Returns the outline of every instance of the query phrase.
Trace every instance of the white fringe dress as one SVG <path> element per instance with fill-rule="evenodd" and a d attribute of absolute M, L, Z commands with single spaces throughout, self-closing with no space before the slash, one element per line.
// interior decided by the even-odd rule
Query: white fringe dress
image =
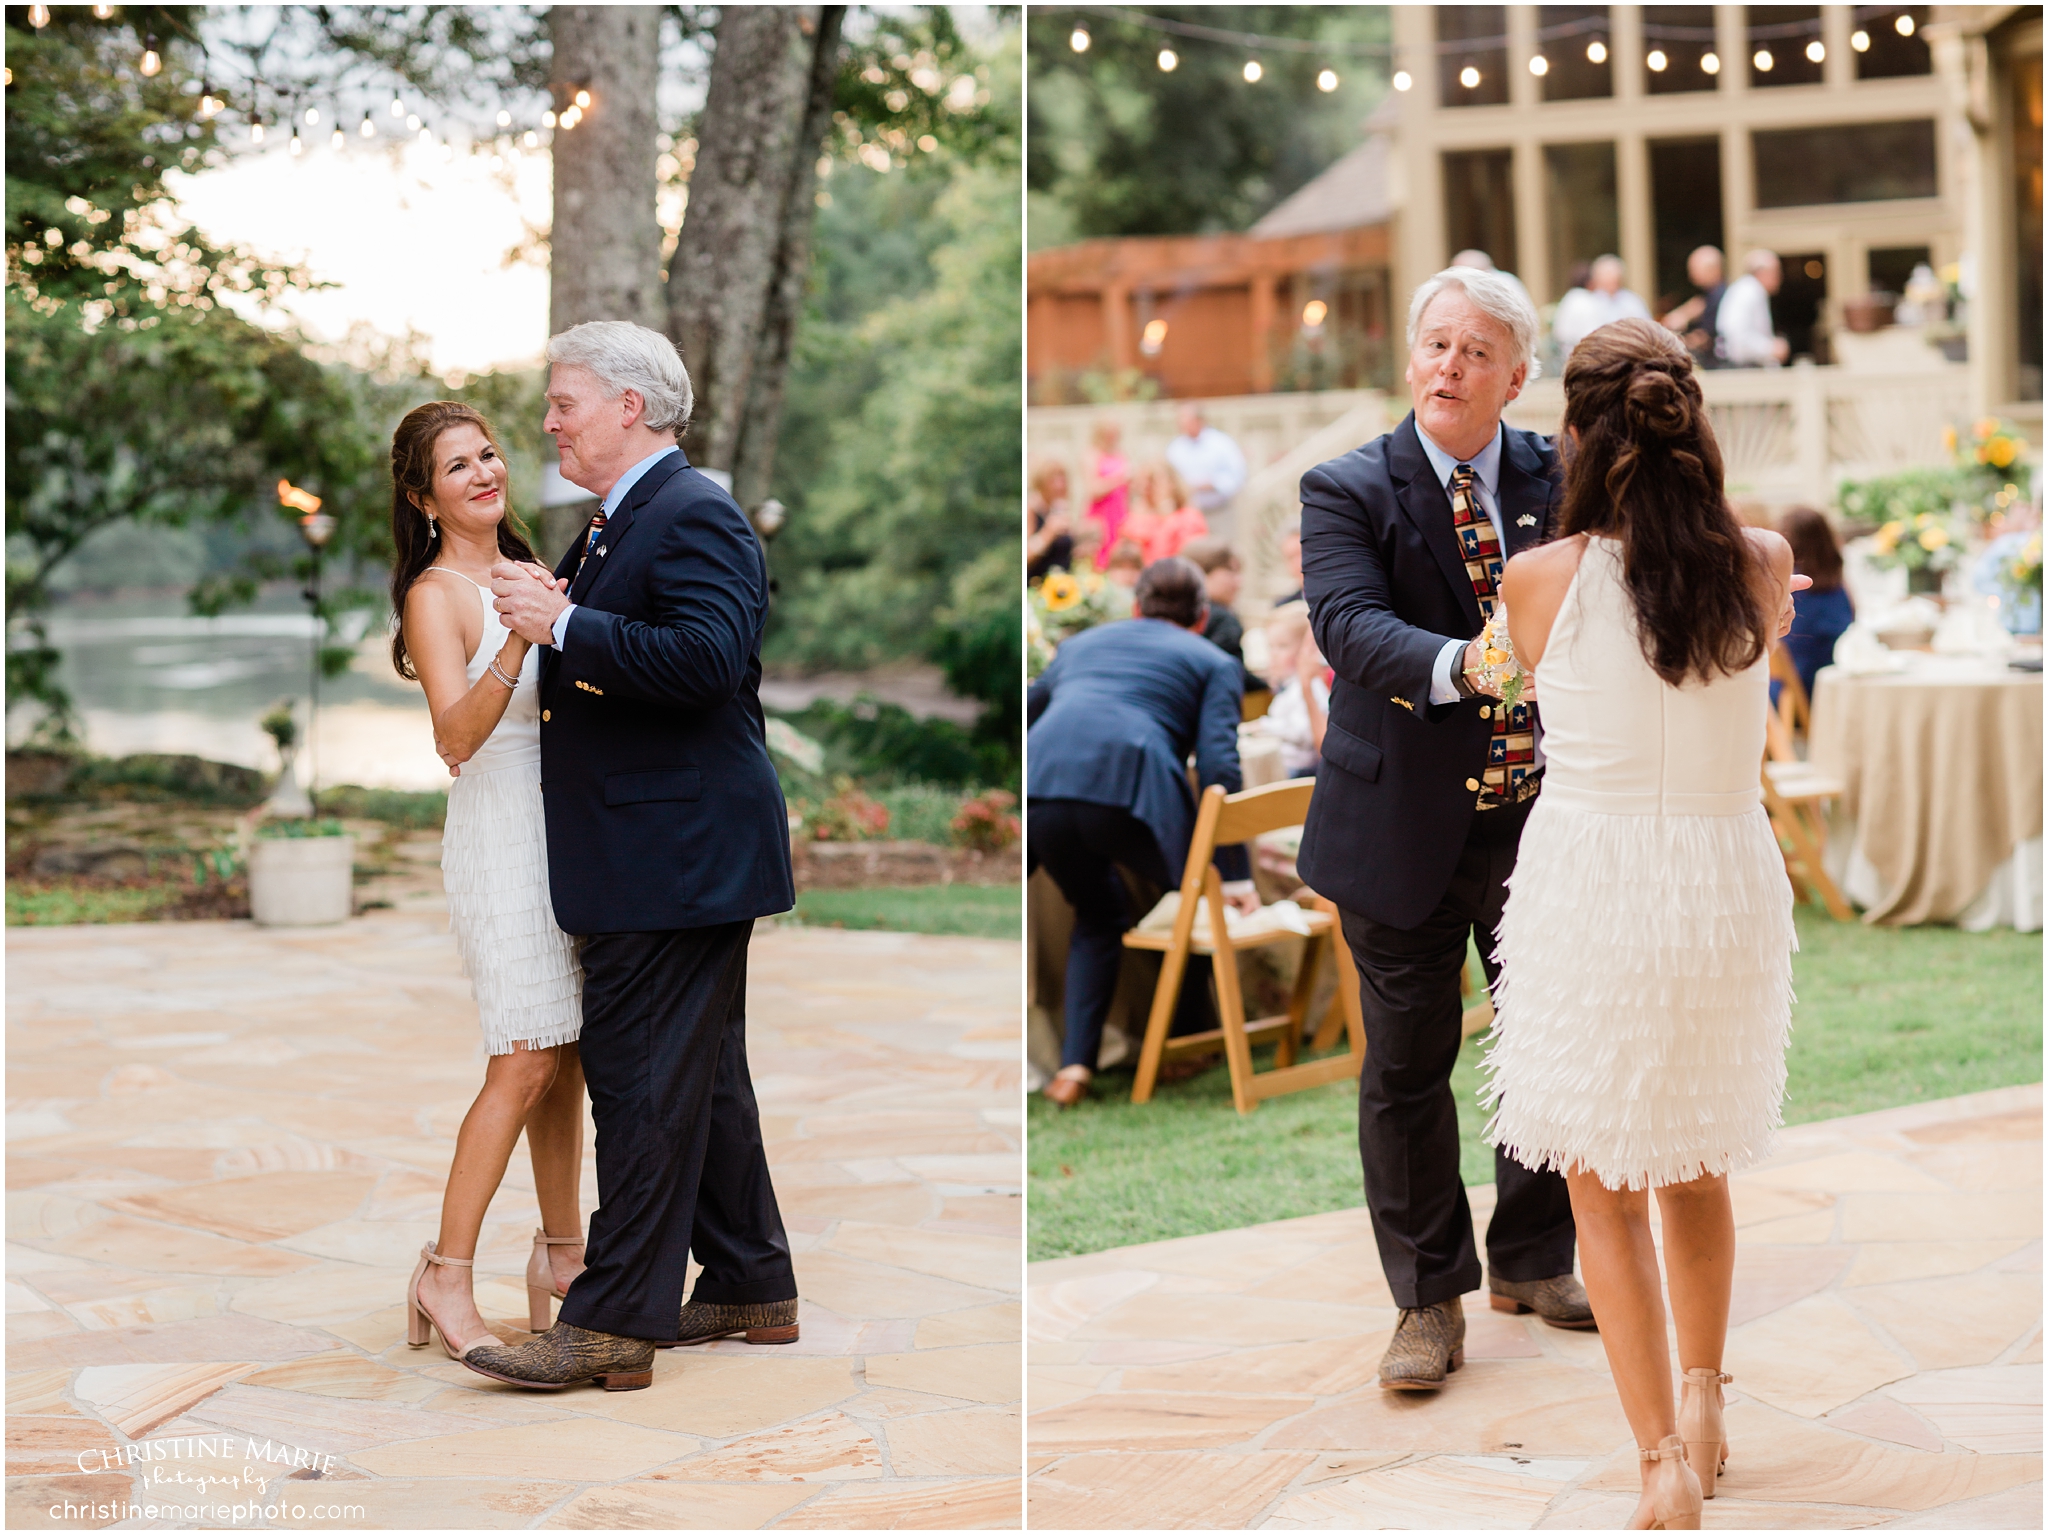
<path fill-rule="evenodd" d="M 443 841 L 442 866 L 451 927 L 465 974 L 471 979 L 489 1055 L 511 1054 L 516 1043 L 539 1048 L 575 1041 L 580 1034 L 582 977 L 575 940 L 557 927 L 551 906 L 541 783 L 538 696 L 539 651 L 528 650 L 515 690 L 497 727 L 451 783 Z M 507 634 L 487 589 L 468 582 L 481 598 L 483 635 L 465 670 L 473 687 L 502 647 Z M 432 567 L 467 582 L 457 571 Z"/>
<path fill-rule="evenodd" d="M 1588 1168 L 1609 1188 L 1640 1189 L 1733 1171 L 1766 1153 L 1781 1122 L 1795 942 L 1790 886 L 1758 786 L 1768 700 L 1768 660 L 1704 685 L 1667 686 L 1644 660 L 1616 540 L 1592 537 L 1536 670 L 1547 757 L 1544 787 L 1524 829 L 1498 934 L 1499 980 L 1484 1099 L 1496 1106 L 1485 1137 L 1532 1170 Z"/>

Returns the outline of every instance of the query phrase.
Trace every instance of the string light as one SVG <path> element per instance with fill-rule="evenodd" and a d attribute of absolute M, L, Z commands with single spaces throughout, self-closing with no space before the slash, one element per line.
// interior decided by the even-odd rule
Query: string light
<path fill-rule="evenodd" d="M 1549 68 L 1548 62 L 1544 55 L 1537 53 L 1530 58 L 1528 67 L 1531 75 L 1541 77 L 1547 75 Z"/>
<path fill-rule="evenodd" d="M 309 107 L 304 114 L 304 120 L 307 126 L 317 126 L 320 120 L 320 115 L 317 109 Z"/>
<path fill-rule="evenodd" d="M 1397 70 L 1393 75 L 1390 83 L 1397 92 L 1407 92 L 1412 86 L 1412 76 L 1406 70 Z"/>
<path fill-rule="evenodd" d="M 1668 67 L 1668 57 L 1661 49 L 1651 49 L 1646 57 L 1646 65 L 1653 72 L 1662 72 Z"/>
<path fill-rule="evenodd" d="M 1811 63 L 1820 64 L 1825 60 L 1825 46 L 1820 40 L 1816 39 L 1809 42 L 1804 50 L 1805 56 Z"/>
<path fill-rule="evenodd" d="M 1759 49 L 1753 56 L 1753 65 L 1760 72 L 1770 72 L 1774 66 L 1774 58 L 1768 49 Z"/>
<path fill-rule="evenodd" d="M 1140 343 L 1140 351 L 1144 356 L 1157 356 L 1162 349 L 1168 330 L 1168 323 L 1162 319 L 1155 318 L 1147 322 L 1143 330 Z"/>
<path fill-rule="evenodd" d="M 1721 65 L 1717 54 L 1710 51 L 1703 54 L 1700 61 L 1700 69 L 1709 76 L 1713 76 L 1719 73 Z"/>
<path fill-rule="evenodd" d="M 1325 301 L 1318 299 L 1313 299 L 1306 304 L 1302 312 L 1302 323 L 1305 328 L 1312 331 L 1320 328 L 1327 317 L 1329 307 Z"/>
<path fill-rule="evenodd" d="M 1069 37 L 1070 50 L 1078 54 L 1087 52 L 1093 40 L 1085 27 L 1077 25 L 1072 30 Z"/>
<path fill-rule="evenodd" d="M 407 117 L 406 124 L 408 131 L 418 131 L 422 126 L 422 119 L 416 114 Z"/>
<path fill-rule="evenodd" d="M 576 108 L 585 110 L 589 109 L 592 103 L 591 93 L 586 89 L 578 89 L 574 97 L 574 104 Z"/>
<path fill-rule="evenodd" d="M 418 130 L 418 142 L 423 145 L 430 145 L 432 142 L 432 134 L 430 129 L 423 126 Z"/>
<path fill-rule="evenodd" d="M 358 131 L 361 137 L 368 138 L 374 137 L 376 129 L 370 116 L 366 110 Z"/>
<path fill-rule="evenodd" d="M 45 28 L 52 17 L 48 5 L 37 4 L 30 6 L 28 14 L 31 26 L 38 30 Z"/>
<path fill-rule="evenodd" d="M 209 121 L 226 107 L 224 101 L 212 94 L 209 82 L 203 82 L 201 99 L 199 107 L 199 115 L 202 121 Z"/>
<path fill-rule="evenodd" d="M 1607 58 L 1607 48 L 1602 40 L 1595 38 L 1587 45 L 1586 56 L 1590 62 L 1596 65 L 1604 63 Z"/>
<path fill-rule="evenodd" d="M 260 117 L 252 111 L 250 119 L 250 137 L 253 144 L 261 145 L 264 141 L 265 129 Z"/>
<path fill-rule="evenodd" d="M 303 152 L 303 144 L 295 127 L 289 145 L 289 152 L 294 157 L 300 157 Z"/>
<path fill-rule="evenodd" d="M 510 112 L 506 110 L 501 110 L 497 113 L 496 120 L 497 126 L 501 128 L 508 127 L 512 120 Z"/>
<path fill-rule="evenodd" d="M 1316 78 L 1316 83 L 1319 90 L 1325 93 L 1334 92 L 1338 87 L 1340 82 L 1338 76 L 1334 70 L 1326 68 L 1319 72 Z"/>
<path fill-rule="evenodd" d="M 1910 37 L 1914 35 L 1916 24 L 1914 18 L 1909 13 L 1902 13 L 1896 19 L 1894 24 L 1897 34 L 1902 37 Z"/>
<path fill-rule="evenodd" d="M 140 73 L 145 77 L 153 77 L 161 71 L 162 63 L 157 47 L 157 38 L 153 34 L 146 36 L 145 49 L 140 64 Z"/>
<path fill-rule="evenodd" d="M 395 96 L 390 104 L 389 111 L 393 117 L 402 117 L 406 115 L 405 109 L 402 100 Z"/>
<path fill-rule="evenodd" d="M 1177 53 L 1168 47 L 1160 50 L 1157 56 L 1157 66 L 1163 72 L 1171 73 L 1176 69 L 1179 61 Z"/>
<path fill-rule="evenodd" d="M 91 8 L 92 14 L 96 20 L 105 21 L 111 19 L 114 9 L 112 4 L 94 4 Z"/>
<path fill-rule="evenodd" d="M 1467 89 L 1475 89 L 1481 82 L 1482 77 L 1479 70 L 1471 65 L 1467 65 L 1462 68 L 1458 77 L 1461 85 Z"/>
<path fill-rule="evenodd" d="M 529 130 L 524 134 L 522 142 L 525 147 L 530 149 L 539 147 L 539 137 L 537 132 Z"/>
<path fill-rule="evenodd" d="M 572 106 L 559 117 L 559 125 L 565 129 L 572 130 L 582 121 L 582 111 L 580 107 Z"/>
<path fill-rule="evenodd" d="M 1859 53 L 1867 52 L 1870 46 L 1870 37 L 1868 32 L 1862 29 L 1858 29 L 1852 33 L 1850 41 L 1853 49 Z"/>
<path fill-rule="evenodd" d="M 551 110 L 543 111 L 542 118 L 543 126 L 551 129 L 555 127 L 557 122 L 556 114 Z"/>
<path fill-rule="evenodd" d="M 1254 59 L 1246 62 L 1243 68 L 1243 78 L 1249 83 L 1256 83 L 1263 77 L 1263 68 L 1258 60 Z"/>
<path fill-rule="evenodd" d="M 337 151 L 344 149 L 346 142 L 346 135 L 338 123 L 330 134 L 330 142 L 331 148 Z"/>

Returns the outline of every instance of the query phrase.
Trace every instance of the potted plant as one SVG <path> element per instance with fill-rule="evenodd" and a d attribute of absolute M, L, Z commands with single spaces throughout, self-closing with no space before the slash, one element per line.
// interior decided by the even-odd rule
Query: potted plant
<path fill-rule="evenodd" d="M 295 773 L 298 733 L 293 700 L 286 699 L 259 721 L 260 728 L 272 737 L 281 758 L 281 771 L 264 808 L 266 815 L 283 818 L 309 818 L 314 812 L 313 802 L 297 780 Z"/>
<path fill-rule="evenodd" d="M 286 819 L 260 823 L 248 855 L 248 880 L 252 915 L 258 924 L 269 926 L 331 925 L 349 919 L 353 909 L 354 839 L 337 820 Z"/>
<path fill-rule="evenodd" d="M 1844 483 L 1838 494 L 1838 510 L 1847 524 L 1878 524 L 1870 536 L 1869 552 L 1871 563 L 1878 568 L 1904 568 L 1907 573 L 1909 594 L 1935 595 L 1941 591 L 1945 574 L 1959 563 L 1962 554 L 1953 529 L 1963 490 L 1956 469 L 1944 468 L 1910 470 L 1865 481 Z"/>

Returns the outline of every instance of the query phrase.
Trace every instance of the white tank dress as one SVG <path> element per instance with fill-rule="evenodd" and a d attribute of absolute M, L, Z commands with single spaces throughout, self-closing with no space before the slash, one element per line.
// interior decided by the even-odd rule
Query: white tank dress
<path fill-rule="evenodd" d="M 539 651 L 529 649 L 503 717 L 450 785 L 441 861 L 452 930 L 466 976 L 471 979 L 489 1055 L 510 1054 L 516 1043 L 538 1048 L 576 1041 L 581 1030 L 581 972 L 575 940 L 556 926 L 550 899 L 540 763 L 538 691 Z M 480 596 L 483 635 L 465 670 L 472 687 L 483 675 L 508 636 L 488 590 L 444 566 L 431 569 L 464 582 Z"/>
<path fill-rule="evenodd" d="M 1524 829 L 1498 934 L 1499 982 L 1483 1100 L 1496 1106 L 1485 1137 L 1534 1170 L 1586 1167 L 1609 1188 L 1643 1189 L 1733 1171 L 1766 1153 L 1781 1119 L 1792 995 L 1793 896 L 1759 787 L 1768 700 L 1767 658 L 1738 674 L 1671 688 L 1650 667 L 1641 649 L 1617 540 L 1591 537 L 1536 670 L 1547 758 L 1544 786 Z"/>

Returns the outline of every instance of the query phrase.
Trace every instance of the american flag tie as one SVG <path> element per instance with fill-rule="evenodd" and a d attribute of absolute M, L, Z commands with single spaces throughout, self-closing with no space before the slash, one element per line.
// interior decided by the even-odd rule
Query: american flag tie
<path fill-rule="evenodd" d="M 1518 802 L 1534 792 L 1534 739 L 1535 715 L 1533 703 L 1520 703 L 1511 708 L 1497 701 L 1488 700 L 1493 724 L 1488 761 L 1478 794 L 1478 808 L 1485 809 Z M 1449 488 L 1455 528 L 1467 573 L 1484 622 L 1494 615 L 1504 560 L 1495 526 L 1479 504 L 1475 489 L 1476 473 L 1470 464 L 1459 464 L 1451 475 Z"/>
<path fill-rule="evenodd" d="M 577 571 L 578 575 L 607 522 L 607 516 L 602 504 L 590 521 L 583 551 L 578 560 Z"/>

